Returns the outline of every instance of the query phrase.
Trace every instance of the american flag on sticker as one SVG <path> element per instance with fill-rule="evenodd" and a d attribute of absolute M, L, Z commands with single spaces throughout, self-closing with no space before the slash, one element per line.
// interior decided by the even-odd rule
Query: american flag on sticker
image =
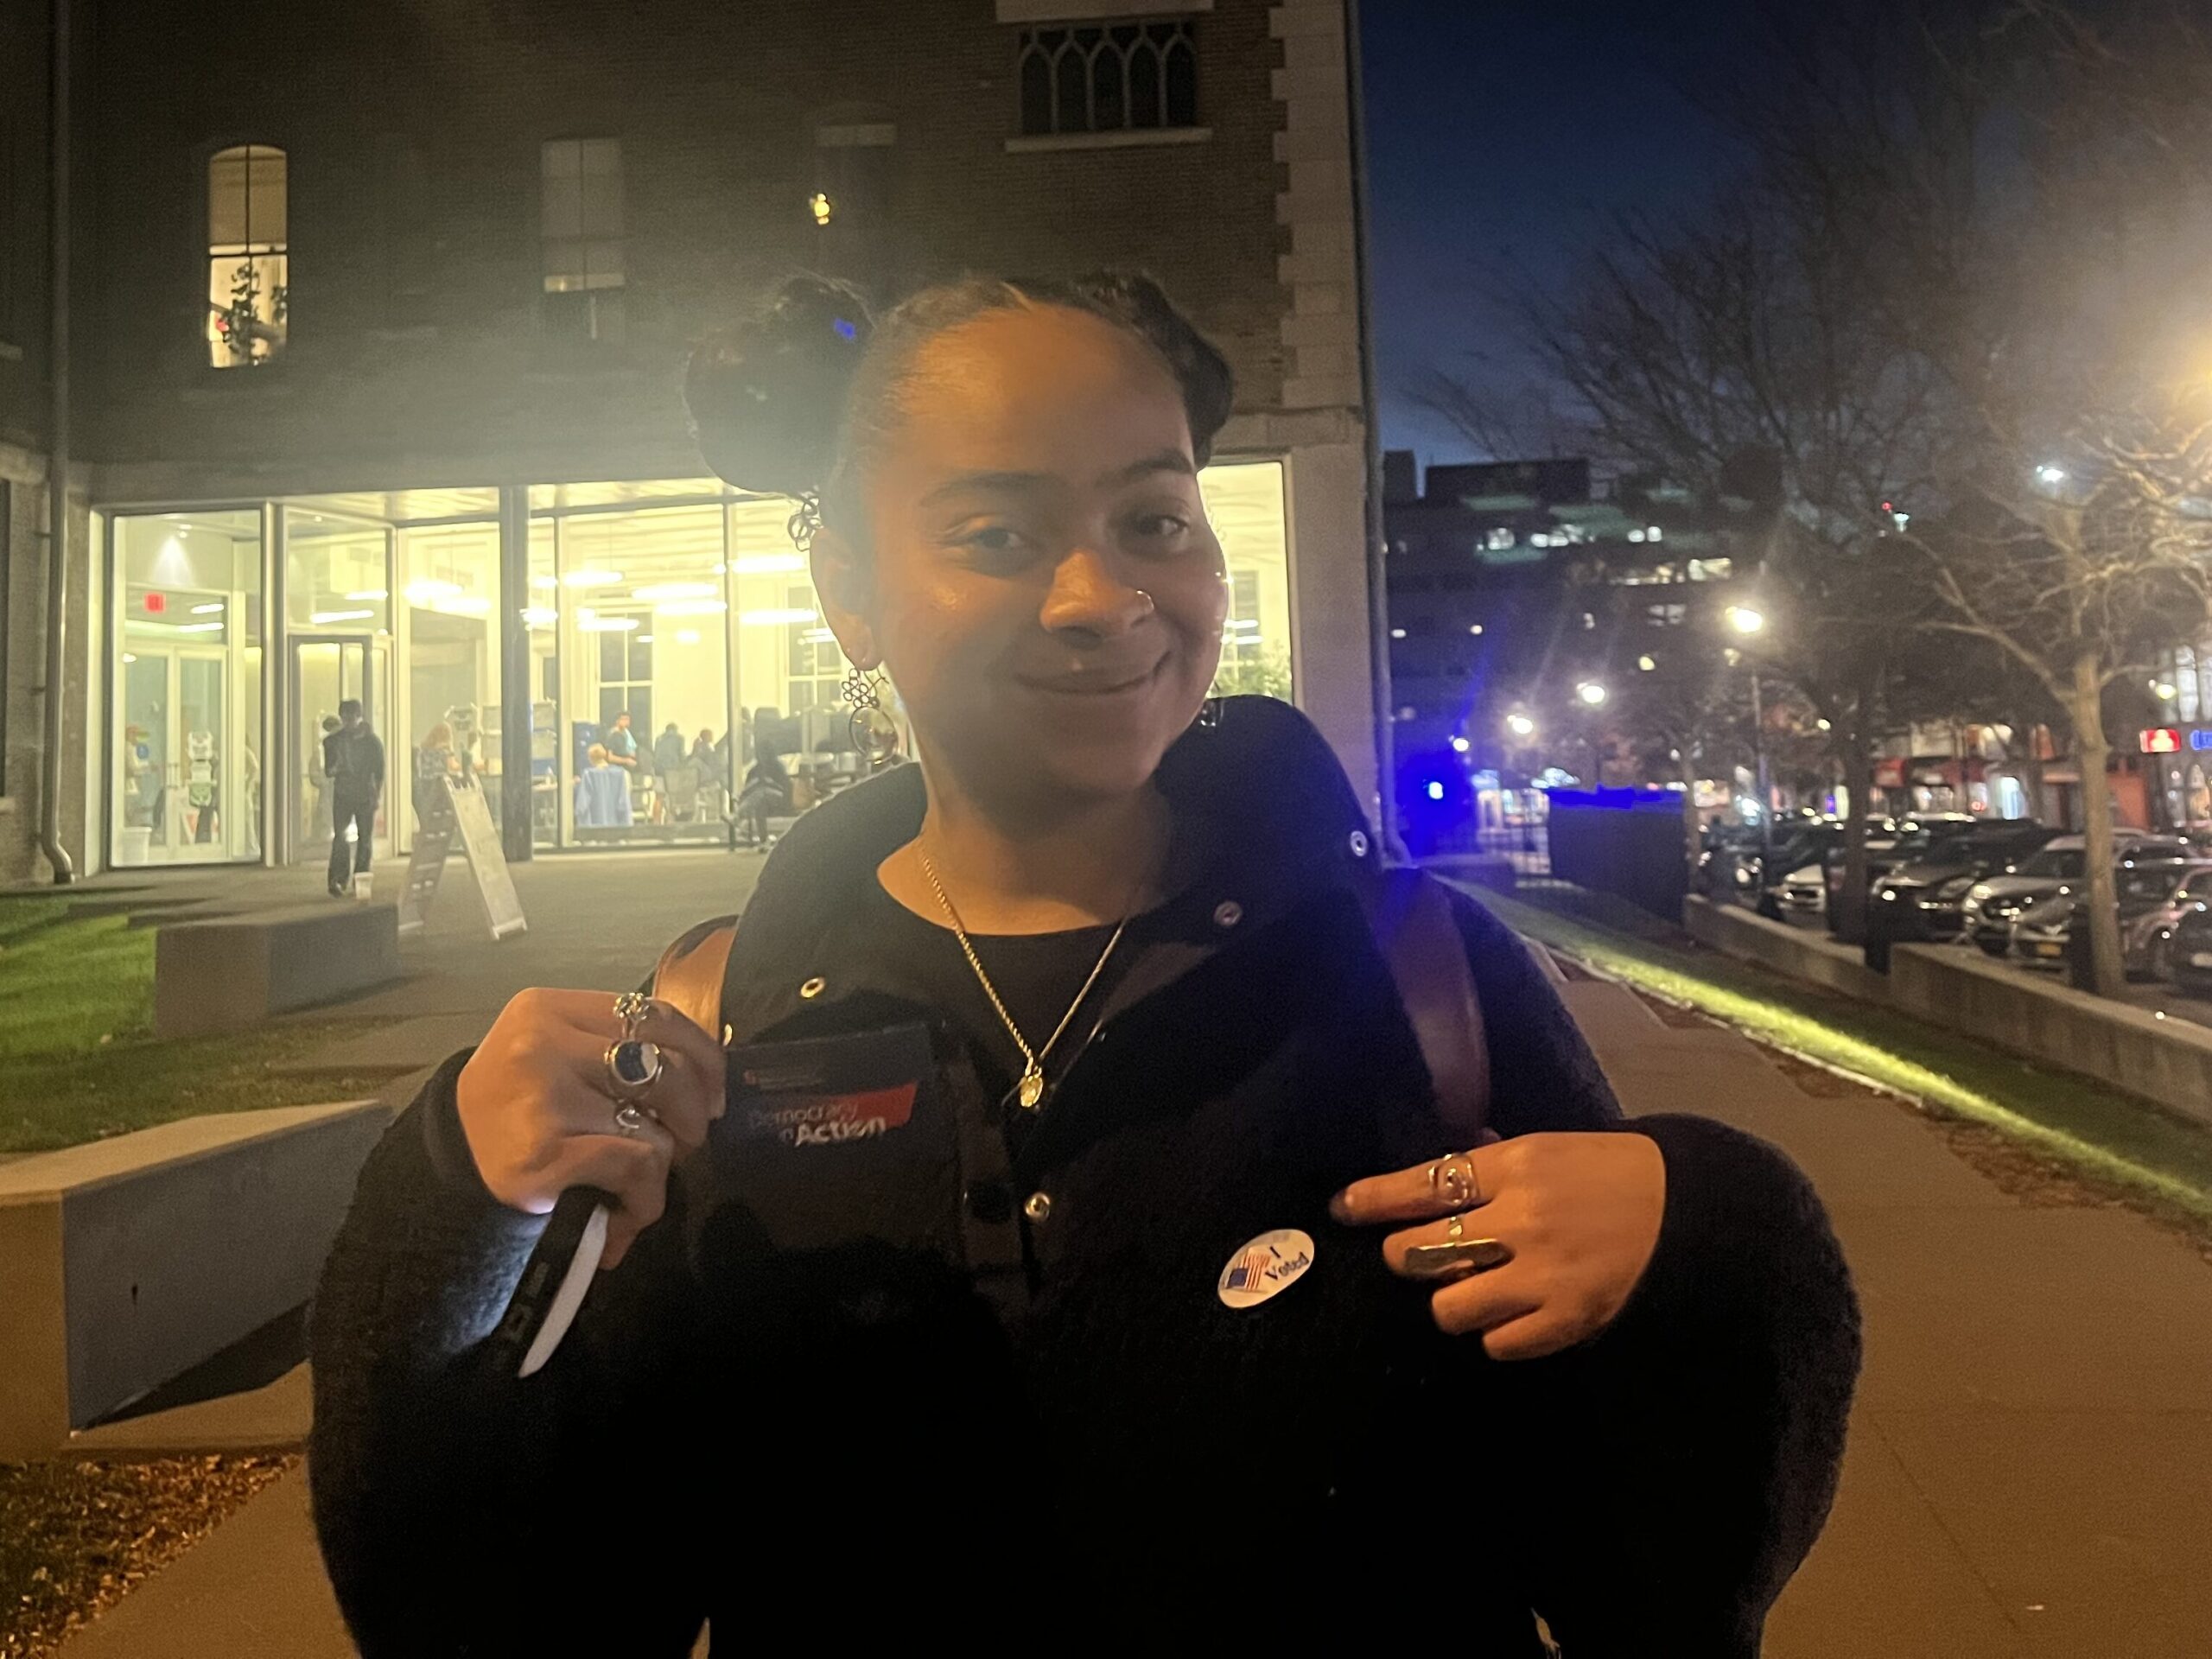
<path fill-rule="evenodd" d="M 1262 1282 L 1264 1271 L 1270 1262 L 1271 1254 L 1267 1249 L 1250 1249 L 1228 1273 L 1223 1288 L 1231 1291 L 1256 1289 Z"/>

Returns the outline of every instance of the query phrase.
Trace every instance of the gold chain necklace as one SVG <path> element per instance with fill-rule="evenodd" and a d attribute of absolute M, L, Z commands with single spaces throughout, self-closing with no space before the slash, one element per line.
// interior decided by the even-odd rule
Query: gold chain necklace
<path fill-rule="evenodd" d="M 1012 1017 L 985 969 L 926 852 L 917 846 L 915 849 L 923 871 L 954 933 L 963 955 L 989 1001 L 1026 1063 L 1017 1085 L 1016 1097 L 1022 1109 L 1034 1110 L 1041 1104 L 1046 1084 L 1042 1061 L 1054 1047 L 1091 991 L 1126 931 L 1135 907 L 1135 897 L 1063 1016 L 1041 1048 L 1033 1050 Z"/>

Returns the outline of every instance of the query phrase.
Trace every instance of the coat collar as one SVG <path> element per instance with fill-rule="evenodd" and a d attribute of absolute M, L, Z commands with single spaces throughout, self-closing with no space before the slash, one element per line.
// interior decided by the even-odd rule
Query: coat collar
<path fill-rule="evenodd" d="M 1313 896 L 1317 885 L 1338 886 L 1356 869 L 1378 868 L 1380 853 L 1351 785 L 1326 743 L 1306 716 L 1286 703 L 1262 696 L 1221 698 L 1217 724 L 1192 726 L 1164 757 L 1158 780 L 1182 825 L 1202 837 L 1198 875 L 1181 900 L 1224 929 L 1266 921 Z M 740 929 L 740 952 L 752 959 L 803 960 L 868 890 L 876 866 L 918 833 L 926 802 L 919 766 L 909 764 L 853 786 L 799 818 L 768 859 Z"/>

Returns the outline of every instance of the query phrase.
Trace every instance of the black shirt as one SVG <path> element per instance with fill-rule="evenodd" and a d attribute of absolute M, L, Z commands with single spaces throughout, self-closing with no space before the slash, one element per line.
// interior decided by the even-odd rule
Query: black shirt
<path fill-rule="evenodd" d="M 940 1012 L 962 1042 L 986 1091 L 1001 1098 L 1013 1093 L 1022 1071 L 1022 1058 L 967 961 L 953 931 L 912 912 L 885 891 L 879 881 L 872 882 L 865 912 L 887 976 L 911 988 L 918 1002 Z M 1029 935 L 969 935 L 970 944 L 1026 1041 L 1039 1051 L 1058 1027 L 1116 931 L 1107 924 L 1061 931 Z M 1140 952 L 1147 918 L 1135 918 L 1051 1052 L 1039 1053 L 1050 1092 L 1127 966 Z M 1016 1154 L 1030 1115 L 1011 1111 L 1004 1116 L 1011 1151 Z"/>

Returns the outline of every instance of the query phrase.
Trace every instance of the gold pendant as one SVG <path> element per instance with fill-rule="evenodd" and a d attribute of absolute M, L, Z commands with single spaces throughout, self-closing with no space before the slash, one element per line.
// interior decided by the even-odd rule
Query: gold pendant
<path fill-rule="evenodd" d="M 1022 1109 L 1035 1110 L 1039 1106 L 1045 1092 L 1046 1080 L 1040 1068 L 1033 1061 L 1027 1067 L 1018 1081 L 1017 1099 Z"/>

